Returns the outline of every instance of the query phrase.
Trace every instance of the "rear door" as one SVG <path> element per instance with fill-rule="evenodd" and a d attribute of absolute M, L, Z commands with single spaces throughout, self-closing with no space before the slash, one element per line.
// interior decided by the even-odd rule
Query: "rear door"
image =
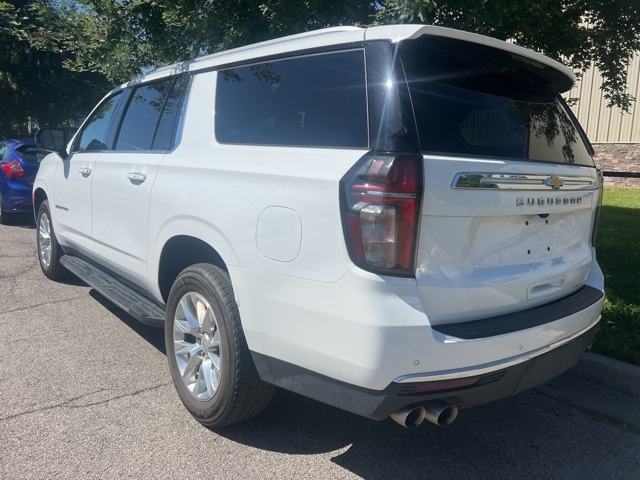
<path fill-rule="evenodd" d="M 590 147 L 558 93 L 572 85 L 562 73 L 528 58 L 494 48 L 446 38 L 425 37 L 402 43 L 400 55 L 408 83 L 424 162 L 424 189 L 416 274 L 420 298 L 432 324 L 453 323 L 484 318 L 527 309 L 565 296 L 582 287 L 594 260 L 591 240 L 595 209 L 598 203 L 598 176 L 592 160 Z"/>

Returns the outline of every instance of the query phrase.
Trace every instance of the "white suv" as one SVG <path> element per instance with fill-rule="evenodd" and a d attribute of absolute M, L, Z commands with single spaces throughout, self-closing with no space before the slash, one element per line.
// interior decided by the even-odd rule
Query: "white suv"
<path fill-rule="evenodd" d="M 439 425 L 451 423 L 459 408 L 481 404 L 533 387 L 573 366 L 592 341 L 603 303 L 603 277 L 595 258 L 594 242 L 601 187 L 590 144 L 559 94 L 570 89 L 576 79 L 570 70 L 549 58 L 499 40 L 432 26 L 404 25 L 368 28 L 338 27 L 274 40 L 167 67 L 113 90 L 95 109 L 69 143 L 62 129 L 42 129 L 37 138 L 41 147 L 56 151 L 42 162 L 33 190 L 40 264 L 46 276 L 55 279 L 71 271 L 139 320 L 165 329 L 168 364 L 180 399 L 197 420 L 208 426 L 230 425 L 259 413 L 268 404 L 275 385 L 373 419 L 392 417 L 405 426 L 415 426 L 426 418 Z"/>

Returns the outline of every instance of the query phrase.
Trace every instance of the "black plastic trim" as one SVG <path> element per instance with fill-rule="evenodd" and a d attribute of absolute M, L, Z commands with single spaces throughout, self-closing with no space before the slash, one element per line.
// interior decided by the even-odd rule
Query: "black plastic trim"
<path fill-rule="evenodd" d="M 410 392 L 420 385 L 434 382 L 392 383 L 383 390 L 373 390 L 342 382 L 287 362 L 255 352 L 250 352 L 262 380 L 288 390 L 341 409 L 375 420 L 383 420 L 395 412 L 409 405 L 414 405 L 431 400 L 443 400 L 462 408 L 471 407 L 488 403 L 536 386 L 564 372 L 575 365 L 584 351 L 590 347 L 598 325 L 596 325 L 567 344 L 524 362 L 498 371 L 483 375 L 475 385 L 453 390 L 442 390 L 423 394 Z"/>
<path fill-rule="evenodd" d="M 604 297 L 604 293 L 600 290 L 589 286 L 585 286 L 568 296 L 547 304 L 522 311 L 490 318 L 459 323 L 432 326 L 433 330 L 451 336 L 463 339 L 479 339 L 506 334 L 538 326 L 558 320 L 579 312 L 591 306 Z"/>
<path fill-rule="evenodd" d="M 90 263 L 78 257 L 67 255 L 60 257 L 60 262 L 64 267 L 100 293 L 127 313 L 141 322 L 148 325 L 160 328 L 164 327 L 165 310 L 158 305 Z"/>

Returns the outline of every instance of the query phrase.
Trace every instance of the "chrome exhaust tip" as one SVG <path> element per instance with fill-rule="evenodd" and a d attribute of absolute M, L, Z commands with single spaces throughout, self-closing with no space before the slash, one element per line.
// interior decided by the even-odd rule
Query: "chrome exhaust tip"
<path fill-rule="evenodd" d="M 420 425 L 424 421 L 426 417 L 426 413 L 425 408 L 419 405 L 417 406 L 409 406 L 391 414 L 391 418 L 396 422 L 402 426 L 406 428 L 414 428 Z"/>
<path fill-rule="evenodd" d="M 456 419 L 458 412 L 458 408 L 454 405 L 442 400 L 433 400 L 424 403 L 423 405 L 425 413 L 425 418 L 432 423 L 438 426 L 446 426 L 452 423 Z"/>

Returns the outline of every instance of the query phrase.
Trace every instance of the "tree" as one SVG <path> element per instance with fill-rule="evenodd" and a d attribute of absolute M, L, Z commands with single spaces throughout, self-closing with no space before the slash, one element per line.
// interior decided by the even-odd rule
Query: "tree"
<path fill-rule="evenodd" d="M 626 67 L 635 52 L 640 50 L 640 2 L 633 0 L 385 0 L 376 1 L 356 0 L 223 0 L 210 1 L 192 0 L 80 0 L 82 7 L 74 18 L 74 31 L 79 32 L 78 41 L 83 47 L 77 54 L 74 68 L 102 72 L 114 81 L 123 81 L 149 67 L 190 59 L 197 56 L 276 37 L 340 24 L 363 25 L 404 22 L 427 23 L 462 29 L 512 41 L 562 61 L 580 72 L 594 63 L 604 76 L 603 91 L 611 104 L 628 110 L 632 98 L 626 94 Z"/>
<path fill-rule="evenodd" d="M 17 0 L 10 3 L 0 0 L 0 104 L 4 110 L 0 122 L 0 137 L 24 127 L 29 116 L 41 124 L 54 123 L 82 117 L 109 88 L 152 68 L 276 37 L 337 25 L 366 25 L 404 22 L 437 24 L 510 40 L 564 62 L 580 72 L 594 63 L 604 75 L 603 92 L 610 104 L 628 110 L 633 99 L 626 92 L 626 67 L 635 53 L 640 50 L 640 2 L 636 0 L 342 0 L 129 0 Z"/>
<path fill-rule="evenodd" d="M 60 15 L 60 11 L 45 3 L 28 1 L 15 1 L 11 3 L 0 2 L 0 86 L 0 104 L 2 108 L 0 119 L 0 138 L 26 136 L 29 120 L 42 125 L 72 122 L 84 116 L 97 101 L 111 86 L 103 74 L 71 71 L 63 65 L 73 55 L 60 46 L 67 21 Z"/>
<path fill-rule="evenodd" d="M 602 90 L 610 105 L 629 111 L 633 97 L 625 93 L 627 76 L 626 67 L 640 48 L 640 1 L 636 0 L 409 0 L 391 0 L 384 2 L 383 8 L 378 12 L 377 20 L 383 23 L 401 21 L 410 22 L 415 20 L 474 32 L 505 40 L 509 39 L 522 46 L 535 50 L 571 66 L 576 72 L 582 72 L 593 63 L 603 75 Z"/>

